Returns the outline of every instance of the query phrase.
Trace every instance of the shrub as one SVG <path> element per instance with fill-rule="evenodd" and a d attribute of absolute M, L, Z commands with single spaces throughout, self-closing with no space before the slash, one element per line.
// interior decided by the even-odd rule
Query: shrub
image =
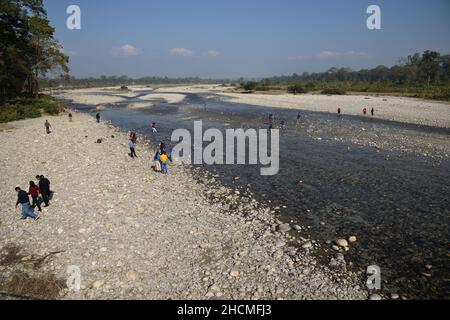
<path fill-rule="evenodd" d="M 8 101 L 7 103 L 0 107 L 0 123 L 15 121 L 30 118 L 38 118 L 44 114 L 55 115 L 59 114 L 60 112 L 64 110 L 64 105 L 61 103 L 48 96 L 43 95 L 37 98 L 23 97 L 16 98 Z"/>
<path fill-rule="evenodd" d="M 250 81 L 246 82 L 243 86 L 244 90 L 249 91 L 253 91 L 258 87 L 258 83 L 254 81 Z"/>
<path fill-rule="evenodd" d="M 345 95 L 346 93 L 346 91 L 341 89 L 333 88 L 329 88 L 321 91 L 321 94 L 328 95 Z"/>
<path fill-rule="evenodd" d="M 299 84 L 295 84 L 290 86 L 289 86 L 287 90 L 288 93 L 297 94 L 307 93 L 308 91 L 308 90 Z"/>

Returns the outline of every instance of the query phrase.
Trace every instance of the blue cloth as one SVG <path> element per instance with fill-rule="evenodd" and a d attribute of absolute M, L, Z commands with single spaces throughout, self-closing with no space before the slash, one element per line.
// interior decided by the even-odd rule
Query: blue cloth
<path fill-rule="evenodd" d="M 161 163 L 162 171 L 163 174 L 167 174 L 168 172 L 168 164 L 166 163 Z"/>
<path fill-rule="evenodd" d="M 37 217 L 33 210 L 32 209 L 29 202 L 27 203 L 22 203 L 22 219 L 26 219 L 28 217 L 32 217 L 30 218 L 36 219 Z"/>

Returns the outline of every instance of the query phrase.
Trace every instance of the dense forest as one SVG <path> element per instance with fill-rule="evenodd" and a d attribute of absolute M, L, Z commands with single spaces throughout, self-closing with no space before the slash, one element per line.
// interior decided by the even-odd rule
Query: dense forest
<path fill-rule="evenodd" d="M 54 38 L 54 28 L 50 26 L 42 0 L 0 0 L 0 7 L 0 122 L 40 116 L 41 112 L 56 114 L 61 106 L 49 97 L 39 96 L 39 79 L 51 73 L 66 76 L 69 72 L 67 56 L 63 54 L 62 47 Z"/>
<path fill-rule="evenodd" d="M 401 60 L 400 63 L 391 67 L 381 66 L 371 69 L 366 69 L 355 71 L 348 68 L 332 68 L 325 72 L 296 74 L 289 76 L 274 77 L 256 81 L 241 82 L 241 86 L 246 90 L 251 91 L 257 90 L 262 91 L 276 90 L 285 86 L 290 93 L 303 93 L 322 90 L 326 93 L 344 94 L 348 92 L 362 92 L 397 93 L 420 97 L 444 100 L 450 100 L 450 55 L 442 55 L 438 52 L 426 51 L 422 54 L 415 54 Z"/>
<path fill-rule="evenodd" d="M 37 95 L 39 89 L 38 84 L 38 79 L 47 75 L 51 72 L 63 75 L 68 75 L 68 57 L 64 55 L 61 47 L 54 37 L 54 28 L 50 26 L 42 0 L 1 0 L 0 6 L 0 102 L 20 95 L 24 93 L 33 96 Z"/>

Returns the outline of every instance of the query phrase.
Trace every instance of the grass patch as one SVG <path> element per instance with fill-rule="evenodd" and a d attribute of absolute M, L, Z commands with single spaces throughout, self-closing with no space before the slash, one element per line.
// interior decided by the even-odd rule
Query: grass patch
<path fill-rule="evenodd" d="M 3 248 L 0 257 L 0 267 L 3 267 L 3 274 L 0 274 L 0 297 L 29 300 L 54 299 L 61 298 L 63 290 L 67 288 L 65 280 L 48 271 L 42 270 L 50 257 L 61 252 L 52 252 L 42 256 L 30 255 L 21 254 L 21 248 L 13 244 L 9 244 Z"/>
<path fill-rule="evenodd" d="M 341 89 L 333 88 L 329 88 L 321 91 L 321 94 L 326 95 L 346 95 L 346 91 Z"/>
<path fill-rule="evenodd" d="M 36 98 L 24 97 L 20 97 L 9 100 L 4 105 L 0 106 L 0 123 L 4 123 L 26 119 L 31 118 L 36 118 L 40 117 L 45 114 L 50 115 L 57 115 L 64 110 L 66 106 L 61 102 L 57 101 L 51 97 L 45 95 L 41 95 Z"/>
<path fill-rule="evenodd" d="M 54 274 L 49 273 L 32 276 L 24 272 L 19 271 L 13 273 L 9 278 L 5 286 L 6 291 L 9 296 L 21 299 L 56 299 L 60 297 L 60 292 L 67 287 L 66 286 L 65 280 L 57 278 Z"/>

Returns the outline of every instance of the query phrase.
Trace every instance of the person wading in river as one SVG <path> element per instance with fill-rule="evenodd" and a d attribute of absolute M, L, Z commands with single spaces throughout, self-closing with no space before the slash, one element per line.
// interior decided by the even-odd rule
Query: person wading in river
<path fill-rule="evenodd" d="M 153 133 L 157 133 L 157 126 L 156 122 L 154 122 L 151 124 L 151 128 Z"/>

